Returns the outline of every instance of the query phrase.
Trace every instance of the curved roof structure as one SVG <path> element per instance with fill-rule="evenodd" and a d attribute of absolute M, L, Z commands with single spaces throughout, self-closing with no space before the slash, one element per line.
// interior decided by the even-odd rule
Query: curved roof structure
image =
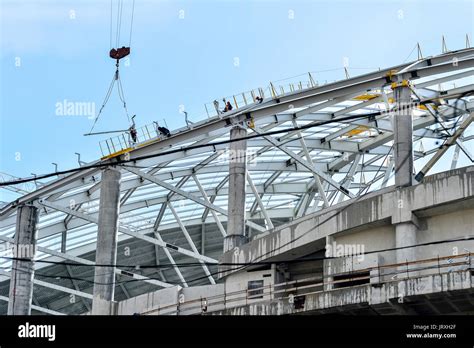
<path fill-rule="evenodd" d="M 173 131 L 170 137 L 162 138 L 152 128 L 146 128 L 138 144 L 128 149 L 127 140 L 105 143 L 103 160 L 83 165 L 82 170 L 58 177 L 0 209 L 0 238 L 5 250 L 15 231 L 16 213 L 15 208 L 19 203 L 31 202 L 41 208 L 38 237 L 38 260 L 55 263 L 36 262 L 34 310 L 52 314 L 79 314 L 89 311 L 93 282 L 101 174 L 101 165 L 114 165 L 122 171 L 116 300 L 122 299 L 159 288 L 176 285 L 186 286 L 216 282 L 215 271 L 226 230 L 228 195 L 229 132 L 233 124 L 245 124 L 248 132 L 247 176 L 246 221 L 248 238 L 269 231 L 281 224 L 309 213 L 390 185 L 393 168 L 392 148 L 393 140 L 392 109 L 394 105 L 390 81 L 393 76 L 409 79 L 413 86 L 413 100 L 421 103 L 413 109 L 415 164 L 417 168 L 431 169 L 446 151 L 442 144 L 449 140 L 454 143 L 456 156 L 442 164 L 455 167 L 459 156 L 472 160 L 473 136 L 467 130 L 472 118 L 469 114 L 474 105 L 472 98 L 465 93 L 474 89 L 474 49 L 469 48 L 407 63 L 340 81 L 319 86 L 309 74 L 307 81 L 286 86 L 273 85 L 257 91 L 263 98 L 262 102 L 255 101 L 255 93 L 240 95 L 233 110 Z M 10 260 L 1 260 L 0 277 L 0 313 L 6 313 L 8 294 Z M 155 268 L 125 267 L 130 266 L 160 266 Z M 204 260 L 202 264 L 182 265 Z M 128 162 L 116 163 L 117 157 Z"/>

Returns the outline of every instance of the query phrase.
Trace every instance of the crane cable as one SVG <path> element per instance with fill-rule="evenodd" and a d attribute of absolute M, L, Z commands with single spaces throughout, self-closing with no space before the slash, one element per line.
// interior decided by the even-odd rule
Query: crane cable
<path fill-rule="evenodd" d="M 132 6 L 131 23 L 130 28 L 129 43 L 129 47 L 131 47 L 132 36 L 133 28 L 134 16 L 135 0 L 133 0 Z"/>
<path fill-rule="evenodd" d="M 105 97 L 101 107 L 99 111 L 89 132 L 89 133 L 93 133 L 92 132 L 101 114 L 109 99 L 113 89 L 116 79 L 116 74 L 114 74 L 114 76 L 111 82 L 108 90 Z"/>
<path fill-rule="evenodd" d="M 119 71 L 119 61 L 117 58 L 116 66 L 116 70 L 110 85 L 98 114 L 95 119 L 93 124 L 88 134 L 92 133 L 92 132 L 98 120 L 110 97 L 114 87 L 116 80 L 117 82 L 117 89 L 119 98 L 123 105 L 127 119 L 129 123 L 131 122 L 126 103 L 125 97 Z M 117 8 L 116 30 L 115 35 L 116 47 L 119 47 L 120 39 L 120 35 L 122 23 L 123 5 L 123 0 L 118 1 Z M 110 46 L 112 49 L 113 27 L 113 0 L 110 0 Z M 133 25 L 135 2 L 135 0 L 133 0 L 132 6 L 131 21 L 129 39 L 129 48 L 131 44 Z"/>

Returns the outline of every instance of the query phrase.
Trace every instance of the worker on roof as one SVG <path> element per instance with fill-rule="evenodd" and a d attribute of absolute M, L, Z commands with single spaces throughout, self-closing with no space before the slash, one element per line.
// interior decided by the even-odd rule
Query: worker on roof
<path fill-rule="evenodd" d="M 154 123 L 156 130 L 156 131 L 159 136 L 163 136 L 168 137 L 171 135 L 170 131 L 165 127 L 161 127 L 158 122 L 154 121 L 153 123 Z"/>
<path fill-rule="evenodd" d="M 134 119 L 136 116 L 137 115 L 133 115 L 131 119 L 132 120 L 132 124 L 129 129 L 129 132 L 132 139 L 133 143 L 137 143 L 138 139 L 137 134 L 137 132 Z"/>
<path fill-rule="evenodd" d="M 168 137 L 170 137 L 171 134 L 169 130 L 165 127 L 158 126 L 158 130 L 161 136 L 162 135 Z"/>
<path fill-rule="evenodd" d="M 228 101 L 227 101 L 224 109 L 223 112 L 227 112 L 232 110 L 233 108 L 230 102 Z"/>
<path fill-rule="evenodd" d="M 137 131 L 134 124 L 129 128 L 129 132 L 132 139 L 133 143 L 137 143 L 138 140 L 137 135 Z"/>

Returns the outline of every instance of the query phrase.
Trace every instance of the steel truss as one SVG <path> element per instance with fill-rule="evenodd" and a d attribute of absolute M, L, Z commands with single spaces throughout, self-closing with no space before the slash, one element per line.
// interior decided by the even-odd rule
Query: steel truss
<path fill-rule="evenodd" d="M 462 102 L 454 103 L 465 92 L 474 89 L 474 49 L 469 48 L 413 62 L 332 83 L 265 98 L 263 102 L 240 109 L 222 117 L 216 117 L 196 123 L 189 129 L 129 153 L 132 162 L 117 166 L 122 171 L 119 238 L 120 246 L 138 242 L 132 258 L 119 257 L 120 262 L 165 265 L 157 271 L 116 269 L 118 285 L 126 298 L 142 291 L 130 282 L 119 282 L 125 278 L 155 289 L 177 285 L 186 286 L 216 282 L 213 275 L 226 233 L 228 181 L 228 143 L 167 154 L 168 150 L 228 139 L 231 126 L 239 124 L 247 128 L 249 135 L 263 134 L 247 141 L 247 227 L 249 236 L 269 231 L 280 224 L 388 185 L 393 174 L 392 144 L 393 140 L 391 75 L 410 80 L 416 94 L 428 104 L 413 109 L 413 118 L 416 166 L 425 173 L 453 146 L 453 157 L 447 169 L 456 167 L 461 152 L 472 161 L 474 136 L 466 134 L 473 119 L 473 99 L 466 96 Z M 0 241 L 12 244 L 18 204 L 32 202 L 41 208 L 38 241 L 40 256 L 43 260 L 76 262 L 80 266 L 91 267 L 97 229 L 101 173 L 101 168 L 91 168 L 44 183 L 34 191 L 5 206 L 0 211 Z M 37 300 L 33 309 L 50 314 L 66 314 L 90 310 L 92 284 L 75 280 L 59 285 L 53 280 L 35 276 L 35 296 L 44 291 L 57 291 L 65 296 L 76 295 L 82 299 L 82 309 Z M 270 131 L 307 126 L 315 126 L 274 135 L 264 135 Z M 69 278 L 81 277 L 70 265 L 63 267 Z M 377 113 L 381 115 L 349 120 L 343 120 L 348 116 Z M 36 263 L 36 271 L 51 272 L 48 264 Z M 0 271 L 4 286 L 8 286 L 9 271 Z M 182 267 L 182 262 L 198 262 L 194 268 Z M 9 260 L 3 260 L 1 267 L 9 267 Z M 139 157 L 161 154 L 165 155 L 143 159 Z M 91 273 L 83 272 L 84 277 L 90 277 Z M 103 162 L 113 164 L 113 159 Z M 9 300 L 4 295 L 0 300 Z"/>

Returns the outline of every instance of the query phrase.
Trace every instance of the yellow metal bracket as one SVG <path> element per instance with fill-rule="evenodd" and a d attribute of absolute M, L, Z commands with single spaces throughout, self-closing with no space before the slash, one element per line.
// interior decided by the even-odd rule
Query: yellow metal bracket
<path fill-rule="evenodd" d="M 247 126 L 252 129 L 256 126 L 255 125 L 253 117 L 247 120 Z"/>
<path fill-rule="evenodd" d="M 391 81 L 393 77 L 397 72 L 397 70 L 395 69 L 393 69 L 389 71 L 386 75 L 387 78 Z"/>
<path fill-rule="evenodd" d="M 133 150 L 133 148 L 127 148 L 122 150 L 111 154 L 103 157 L 102 156 L 101 160 L 104 160 L 116 157 L 124 154 L 129 152 Z"/>
<path fill-rule="evenodd" d="M 400 82 L 392 82 L 391 85 L 392 90 L 393 90 L 400 87 L 410 87 L 410 81 L 408 80 L 403 80 Z"/>

